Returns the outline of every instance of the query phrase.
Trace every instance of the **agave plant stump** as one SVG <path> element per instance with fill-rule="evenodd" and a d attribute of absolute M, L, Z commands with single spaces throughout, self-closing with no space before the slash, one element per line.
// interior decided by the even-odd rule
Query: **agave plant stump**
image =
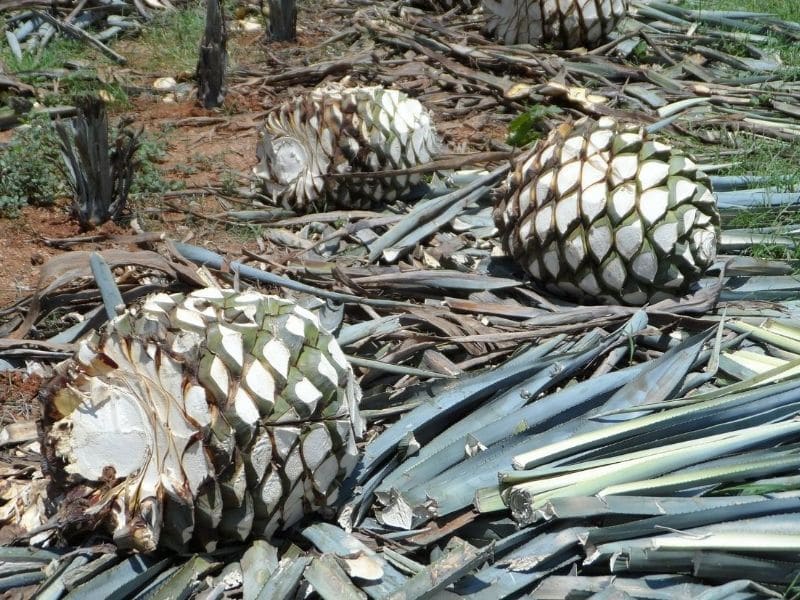
<path fill-rule="evenodd" d="M 135 153 L 139 146 L 139 135 L 124 127 L 119 131 L 112 145 L 109 141 L 108 118 L 104 102 L 100 98 L 88 97 L 78 102 L 78 115 L 69 123 L 57 123 L 56 128 L 60 141 L 61 151 L 66 167 L 69 184 L 74 194 L 72 211 L 83 230 L 90 229 L 110 220 L 120 217 L 125 209 L 136 166 Z"/>
<path fill-rule="evenodd" d="M 198 90 L 198 99 L 205 108 L 213 108 L 222 105 L 225 95 L 225 72 L 227 64 L 227 37 L 224 17 L 220 0 L 207 0 L 207 10 L 204 36 L 200 48 L 200 54 L 197 68 Z"/>
<path fill-rule="evenodd" d="M 274 42 L 281 41 L 294 41 L 296 38 L 296 28 L 297 12 L 295 0 L 267 0 L 266 4 L 261 0 L 262 14 L 266 15 L 267 21 L 267 39 Z"/>

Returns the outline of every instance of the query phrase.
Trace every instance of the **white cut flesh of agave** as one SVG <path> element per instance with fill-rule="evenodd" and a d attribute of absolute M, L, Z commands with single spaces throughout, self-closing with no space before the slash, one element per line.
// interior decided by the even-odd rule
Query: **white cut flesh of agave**
<path fill-rule="evenodd" d="M 162 485 L 168 493 L 184 497 L 185 481 L 190 491 L 195 492 L 206 479 L 212 476 L 212 469 L 201 447 L 195 443 L 193 449 L 189 447 L 196 433 L 196 427 L 186 420 L 177 403 L 165 397 L 152 387 L 147 391 L 142 389 L 143 384 L 133 375 L 111 385 L 100 379 L 92 379 L 89 391 L 83 395 L 84 404 L 65 418 L 70 427 L 54 427 L 51 432 L 56 442 L 56 452 L 65 459 L 67 472 L 78 475 L 90 481 L 100 481 L 112 474 L 117 478 L 132 478 L 137 482 L 135 486 L 129 486 L 128 491 L 140 499 L 155 496 Z M 140 398 L 149 398 L 152 402 L 142 402 Z"/>
<path fill-rule="evenodd" d="M 294 138 L 284 137 L 276 140 L 272 143 L 275 156 L 271 168 L 278 182 L 284 185 L 293 184 L 308 167 L 309 161 L 309 157 L 303 144 Z"/>
<path fill-rule="evenodd" d="M 110 385 L 99 379 L 93 379 L 89 395 L 82 396 L 86 406 L 73 411 L 67 418 L 70 427 L 54 428 L 51 435 L 57 438 L 56 452 L 67 461 L 67 472 L 79 475 L 89 480 L 100 480 L 107 466 L 113 466 L 117 477 L 128 477 L 142 470 L 154 450 L 155 443 L 150 422 L 152 415 L 145 415 L 140 402 L 131 391 Z"/>
<path fill-rule="evenodd" d="M 62 459 L 67 472 L 99 492 L 93 498 L 111 500 L 111 515 L 103 519 L 121 545 L 149 552 L 161 544 L 175 549 L 193 542 L 213 551 L 216 541 L 243 541 L 257 525 L 258 535 L 269 535 L 296 522 L 309 510 L 335 501 L 336 481 L 355 466 L 357 451 L 353 430 L 360 436 L 364 425 L 358 415 L 360 391 L 344 354 L 333 337 L 318 328 L 318 316 L 287 301 L 259 295 L 253 298 L 211 288 L 177 299 L 163 295 L 146 300 L 138 313 L 134 310 L 116 319 L 106 333 L 82 344 L 75 363 L 67 366 L 73 379 L 53 397 L 54 408 L 63 416 L 47 429 L 47 441 L 55 456 Z M 321 402 L 333 403 L 323 413 L 324 422 L 317 420 Z M 298 427 L 298 413 L 316 416 Z M 180 312 L 182 321 L 191 329 L 182 331 L 174 316 Z M 164 347 L 154 341 L 161 336 L 173 336 Z M 107 495 L 109 479 L 122 482 Z M 153 337 L 140 334 L 144 325 Z M 245 357 L 245 347 L 256 349 Z"/>

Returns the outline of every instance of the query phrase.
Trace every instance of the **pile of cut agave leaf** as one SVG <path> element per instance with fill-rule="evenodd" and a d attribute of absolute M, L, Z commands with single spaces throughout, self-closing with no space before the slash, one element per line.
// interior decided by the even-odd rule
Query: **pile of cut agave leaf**
<path fill-rule="evenodd" d="M 283 71 L 247 69 L 232 76 L 240 90 L 250 88 L 279 102 L 286 100 L 286 85 L 315 86 L 329 73 L 347 73 L 354 82 L 376 84 L 407 92 L 434 112 L 439 132 L 475 131 L 466 145 L 485 150 L 508 150 L 508 146 L 491 135 L 492 125 L 502 125 L 533 106 L 554 105 L 569 115 L 612 116 L 621 121 L 660 125 L 683 136 L 704 143 L 721 144 L 738 157 L 737 139 L 741 133 L 790 142 L 800 138 L 800 85 L 775 50 L 774 40 L 790 45 L 800 40 L 800 26 L 766 13 L 716 10 L 713 0 L 634 0 L 609 41 L 598 48 L 559 51 L 528 45 L 506 46 L 481 34 L 486 18 L 483 13 L 438 15 L 409 7 L 413 2 L 362 2 L 354 0 L 321 8 L 324 20 L 329 24 L 332 38 L 307 53 L 281 55 L 287 66 Z M 218 218 L 252 220 L 256 216 L 246 211 L 232 211 Z M 345 43 L 342 57 L 330 60 L 332 44 Z"/>
<path fill-rule="evenodd" d="M 800 573 L 800 312 L 800 286 L 790 262 L 756 260 L 734 254 L 755 241 L 794 246 L 793 231 L 724 230 L 719 245 L 723 255 L 695 295 L 638 309 L 618 306 L 579 306 L 538 295 L 497 252 L 489 196 L 505 167 L 463 183 L 461 174 L 405 214 L 339 211 L 267 221 L 262 252 L 227 257 L 152 233 L 108 239 L 109 246 L 136 244 L 138 250 L 73 251 L 44 265 L 34 295 L 0 311 L 0 370 L 27 368 L 48 376 L 56 363 L 74 354 L 77 341 L 149 294 L 185 292 L 202 288 L 269 289 L 314 311 L 345 352 L 362 387 L 361 414 L 368 424 L 357 465 L 338 495 L 336 515 L 312 515 L 268 540 L 250 539 L 197 553 L 119 551 L 103 529 L 72 536 L 64 520 L 38 524 L 56 511 L 42 498 L 46 485 L 36 426 L 24 421 L 8 424 L 1 433 L 0 496 L 0 591 L 41 598 L 432 598 L 538 598 L 749 599 L 795 597 Z M 751 92 L 726 88 L 726 96 L 682 103 L 688 83 L 661 80 L 628 87 L 619 100 L 629 108 L 639 97 L 641 121 L 678 117 L 724 127 L 742 122 L 762 134 L 793 138 L 796 125 L 778 127 L 770 114 L 755 122 L 731 117 L 728 103 Z M 712 179 L 723 218 L 762 202 L 795 202 L 797 190 L 774 190 L 757 177 Z M 499 47 L 450 44 L 447 30 L 437 29 L 442 38 L 425 54 L 458 72 L 448 55 L 490 71 L 530 64 L 525 47 L 501 62 Z M 619 77 L 597 54 L 571 58 L 565 66 L 580 77 Z M 370 21 L 370 35 L 410 51 L 401 20 Z M 495 96 L 507 95 L 498 82 L 473 70 L 466 73 Z M 647 38 L 656 41 L 688 16 L 682 12 Z M 686 73 L 714 80 L 714 73 L 686 63 Z M 796 34 L 789 26 L 758 16 L 758 23 Z M 674 5 L 644 1 L 657 17 Z M 592 113 L 590 105 L 570 96 L 571 106 Z M 254 218 L 250 211 L 221 215 L 224 219 Z M 415 25 L 418 40 L 425 39 L 425 19 Z M 77 524 L 93 510 L 69 514 Z M 721 79 L 707 82 L 712 91 L 728 84 Z M 656 115 L 643 105 L 669 107 Z M 254 517 L 243 510 L 242 527 Z"/>
<path fill-rule="evenodd" d="M 800 433 L 800 317 L 793 302 L 744 301 L 738 289 L 745 284 L 751 297 L 788 297 L 784 275 L 722 277 L 690 297 L 645 308 L 575 306 L 542 298 L 513 276 L 500 278 L 474 270 L 431 269 L 414 257 L 435 252 L 442 237 L 456 234 L 444 228 L 415 250 L 403 270 L 385 266 L 371 275 L 311 267 L 291 280 L 250 256 L 247 264 L 151 233 L 133 240 L 149 249 L 67 253 L 44 265 L 39 289 L 31 298 L 4 311 L 0 357 L 5 368 L 36 365 L 43 370 L 71 353 L 75 340 L 145 294 L 213 287 L 267 286 L 311 309 L 335 335 L 357 373 L 363 392 L 361 412 L 368 425 L 358 465 L 338 497 L 337 517 L 312 515 L 269 540 L 249 540 L 190 555 L 164 550 L 147 553 L 119 552 L 102 530 L 69 537 L 69 522 L 54 519 L 37 529 L 35 520 L 53 512 L 39 493 L 44 487 L 36 428 L 21 421 L 4 428 L 0 518 L 3 522 L 0 588 L 42 598 L 295 598 L 314 594 L 324 598 L 514 597 L 528 592 L 532 598 L 777 598 L 789 594 L 800 567 L 800 457 L 797 443 Z M 767 267 L 780 274 L 779 264 L 725 256 L 730 271 Z M 370 291 L 377 281 L 384 292 L 377 299 Z M 22 507 L 30 522 L 15 521 Z"/>

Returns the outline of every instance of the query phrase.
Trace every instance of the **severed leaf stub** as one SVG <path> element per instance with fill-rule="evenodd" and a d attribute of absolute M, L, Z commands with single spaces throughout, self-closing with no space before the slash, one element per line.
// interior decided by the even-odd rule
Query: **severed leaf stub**
<path fill-rule="evenodd" d="M 715 260 L 720 220 L 709 179 L 685 152 L 649 138 L 643 128 L 604 117 L 597 121 L 585 118 L 574 124 L 564 124 L 551 132 L 548 138 L 518 160 L 497 198 L 494 216 L 507 252 L 529 273 L 534 281 L 553 293 L 586 303 L 641 305 L 685 294 Z"/>
<path fill-rule="evenodd" d="M 119 546 L 148 552 L 157 548 L 213 550 L 218 544 L 241 542 L 251 535 L 268 536 L 297 522 L 305 514 L 330 507 L 336 500 L 340 483 L 351 471 L 357 459 L 356 441 L 363 431 L 358 409 L 360 391 L 352 371 L 334 337 L 322 328 L 316 315 L 290 301 L 252 291 L 240 293 L 208 287 L 189 294 L 155 294 L 109 323 L 101 332 L 82 342 L 74 358 L 63 363 L 42 395 L 44 403 L 42 438 L 45 469 L 52 482 L 50 496 L 61 522 L 77 519 L 71 530 L 108 529 Z"/>

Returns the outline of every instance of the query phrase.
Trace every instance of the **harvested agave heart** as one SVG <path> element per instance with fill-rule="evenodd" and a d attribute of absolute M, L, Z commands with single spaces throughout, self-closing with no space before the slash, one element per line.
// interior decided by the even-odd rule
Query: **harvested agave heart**
<path fill-rule="evenodd" d="M 158 547 L 211 550 L 219 543 L 242 541 L 251 535 L 267 536 L 298 521 L 304 514 L 329 507 L 336 499 L 339 486 L 357 461 L 356 440 L 362 428 L 358 410 L 360 392 L 351 369 L 333 336 L 321 328 L 316 315 L 288 300 L 256 293 L 207 288 L 185 295 L 156 294 L 112 321 L 102 332 L 81 343 L 74 359 L 62 363 L 45 392 L 42 447 L 47 474 L 52 479 L 51 499 L 80 532 L 106 527 L 120 546 L 149 552 Z"/>
<path fill-rule="evenodd" d="M 374 87 L 348 88 L 338 85 L 330 85 L 313 91 L 286 103 L 267 117 L 257 148 L 258 164 L 253 171 L 265 194 L 284 207 L 300 212 L 310 212 L 332 208 L 355 209 L 379 206 L 400 198 L 412 198 L 424 194 L 421 175 L 417 174 L 370 178 L 340 178 L 328 175 L 398 170 L 429 163 L 441 148 L 429 112 L 417 101 L 398 91 Z"/>
<path fill-rule="evenodd" d="M 568 49 L 580 47 L 593 47 L 607 38 L 627 11 L 628 0 L 483 0 L 484 9 L 489 16 L 487 27 L 489 33 L 507 44 L 551 44 L 557 48 Z"/>
<path fill-rule="evenodd" d="M 595 120 L 583 119 L 574 124 L 565 124 L 552 131 L 546 140 L 518 160 L 499 195 L 494 215 L 506 250 L 545 289 L 580 302 L 638 305 L 680 295 L 688 291 L 714 261 L 720 220 L 709 179 L 684 152 L 649 138 L 641 127 L 621 124 L 610 118 Z"/>

